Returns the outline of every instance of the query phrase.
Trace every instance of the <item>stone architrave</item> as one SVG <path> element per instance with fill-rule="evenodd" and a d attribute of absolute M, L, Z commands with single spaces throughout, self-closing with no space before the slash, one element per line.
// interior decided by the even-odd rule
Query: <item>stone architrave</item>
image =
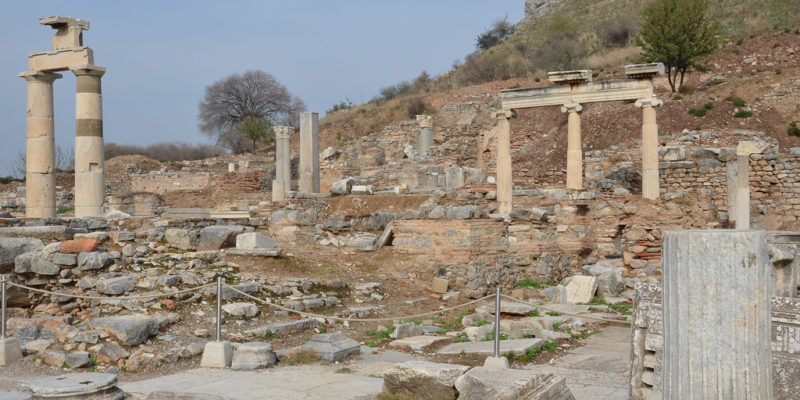
<path fill-rule="evenodd" d="M 494 113 L 497 120 L 497 160 L 496 167 L 498 214 L 509 214 L 512 210 L 512 193 L 513 189 L 512 172 L 512 166 L 510 150 L 510 126 L 509 119 L 512 115 L 512 111 L 499 111 Z"/>
<path fill-rule="evenodd" d="M 420 127 L 420 130 L 418 138 L 418 150 L 421 157 L 432 155 L 433 137 L 432 116 L 426 115 L 417 115 L 416 119 Z"/>
<path fill-rule="evenodd" d="M 663 270 L 664 337 L 665 353 L 663 386 L 665 399 L 769 399 L 772 395 L 772 371 L 770 357 L 770 267 L 765 231 L 701 230 L 697 231 L 668 231 L 663 234 L 664 265 Z"/>
<path fill-rule="evenodd" d="M 26 133 L 27 139 L 26 162 L 26 218 L 54 218 L 56 213 L 55 150 L 54 127 L 53 82 L 63 76 L 61 74 L 37 71 L 29 71 L 18 74 L 27 81 L 27 112 Z"/>
<path fill-rule="evenodd" d="M 642 197 L 653 200 L 658 198 L 660 194 L 658 146 L 658 127 L 656 121 L 656 115 L 655 108 L 663 104 L 663 102 L 653 97 L 653 98 L 636 100 L 635 105 L 642 108 L 643 115 L 642 134 Z"/>
<path fill-rule="evenodd" d="M 94 217 L 102 215 L 105 196 L 104 165 L 104 151 L 101 78 L 105 74 L 106 68 L 90 65 L 83 65 L 69 68 L 76 76 L 77 85 L 76 102 L 75 174 L 75 214 L 76 218 L 87 217 Z"/>
<path fill-rule="evenodd" d="M 305 112 L 301 114 L 300 123 L 300 178 L 299 193 L 320 193 L 319 148 L 319 132 L 318 113 Z"/>
<path fill-rule="evenodd" d="M 583 109 L 582 105 L 575 103 L 572 103 L 562 106 L 561 111 L 568 114 L 568 127 L 567 172 L 566 185 L 568 189 L 580 190 L 583 186 L 582 181 L 583 170 L 582 165 L 582 159 L 583 155 L 581 141 L 581 128 L 580 113 Z"/>
<path fill-rule="evenodd" d="M 284 184 L 284 193 L 291 191 L 291 161 L 290 138 L 293 128 L 288 126 L 278 126 L 274 129 L 276 137 L 276 175 L 275 180 L 280 180 Z"/>

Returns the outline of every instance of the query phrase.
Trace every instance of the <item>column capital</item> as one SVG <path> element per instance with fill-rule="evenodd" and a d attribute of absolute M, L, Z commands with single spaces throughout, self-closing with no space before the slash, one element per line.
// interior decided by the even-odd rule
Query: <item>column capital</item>
<path fill-rule="evenodd" d="M 420 128 L 432 128 L 432 116 L 428 115 L 416 115 L 416 120 Z"/>
<path fill-rule="evenodd" d="M 517 115 L 515 110 L 507 109 L 509 110 L 503 109 L 501 110 L 495 110 L 492 114 L 493 117 L 497 119 L 507 119 L 515 117 Z"/>
<path fill-rule="evenodd" d="M 30 82 L 39 81 L 37 82 L 51 83 L 57 79 L 64 77 L 60 74 L 57 73 L 34 70 L 32 71 L 25 71 L 18 74 L 18 76 L 23 78 L 27 81 Z"/>
<path fill-rule="evenodd" d="M 640 99 L 636 100 L 635 105 L 637 107 L 643 108 L 644 107 L 657 107 L 663 105 L 662 101 L 654 97 L 650 98 L 644 99 Z"/>
<path fill-rule="evenodd" d="M 563 113 L 577 113 L 582 111 L 583 107 L 581 104 L 577 103 L 568 103 L 561 107 L 562 114 Z"/>
<path fill-rule="evenodd" d="M 93 65 L 86 64 L 84 65 L 71 66 L 69 69 L 77 76 L 85 75 L 101 77 L 105 74 L 106 68 L 104 67 Z"/>
<path fill-rule="evenodd" d="M 274 129 L 275 134 L 277 139 L 286 139 L 290 138 L 290 136 L 294 129 L 292 127 L 288 126 L 275 126 Z"/>

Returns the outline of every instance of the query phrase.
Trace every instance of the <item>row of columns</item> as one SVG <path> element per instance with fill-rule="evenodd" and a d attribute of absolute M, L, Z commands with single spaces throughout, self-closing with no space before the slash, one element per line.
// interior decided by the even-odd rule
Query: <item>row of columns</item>
<path fill-rule="evenodd" d="M 300 120 L 300 159 L 298 192 L 303 193 L 320 193 L 319 143 L 319 130 L 318 113 L 301 113 Z M 281 202 L 285 200 L 286 193 L 291 191 L 291 157 L 290 138 L 294 128 L 287 126 L 278 126 L 274 128 L 276 139 L 276 154 L 275 158 L 276 176 L 272 183 L 272 202 Z"/>
<path fill-rule="evenodd" d="M 18 75 L 27 81 L 26 162 L 26 218 L 56 218 L 56 179 L 53 90 L 53 82 L 63 76 L 57 73 L 38 71 L 26 71 Z M 105 68 L 91 65 L 70 68 L 77 79 L 76 105 L 75 176 L 75 217 L 89 217 L 102 215 L 105 195 L 104 171 L 102 101 L 101 78 L 105 72 Z"/>

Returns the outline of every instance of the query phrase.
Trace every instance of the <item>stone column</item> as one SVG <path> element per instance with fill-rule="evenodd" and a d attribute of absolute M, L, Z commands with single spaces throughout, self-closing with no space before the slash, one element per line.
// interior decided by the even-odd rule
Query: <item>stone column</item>
<path fill-rule="evenodd" d="M 104 168 L 104 151 L 101 78 L 105 74 L 106 68 L 90 65 L 85 65 L 70 68 L 75 75 L 77 83 L 76 102 L 75 173 L 75 185 L 74 189 L 75 203 L 75 218 L 102 216 L 105 197 Z"/>
<path fill-rule="evenodd" d="M 642 197 L 649 199 L 654 200 L 660 197 L 659 165 L 658 152 L 658 131 L 655 108 L 663 104 L 661 101 L 655 98 L 641 99 L 636 101 L 636 106 L 642 108 L 643 114 L 642 137 Z"/>
<path fill-rule="evenodd" d="M 512 177 L 512 165 L 510 151 L 510 124 L 508 119 L 513 114 L 509 111 L 499 111 L 494 114 L 497 119 L 497 158 L 496 169 L 498 214 L 509 214 L 512 210 L 512 190 L 513 186 Z"/>
<path fill-rule="evenodd" d="M 275 126 L 276 142 L 276 180 L 280 180 L 282 181 L 285 193 L 291 191 L 291 159 L 290 138 L 293 128 L 288 126 Z"/>
<path fill-rule="evenodd" d="M 301 114 L 300 125 L 300 176 L 299 193 L 320 193 L 319 147 L 318 113 L 313 113 L 307 112 Z"/>
<path fill-rule="evenodd" d="M 416 119 L 420 127 L 420 131 L 418 139 L 418 149 L 420 157 L 430 156 L 432 154 L 433 140 L 432 116 L 424 115 L 417 115 Z"/>
<path fill-rule="evenodd" d="M 749 183 L 750 161 L 749 154 L 737 154 L 736 190 L 735 209 L 734 207 L 735 219 L 735 225 L 736 229 L 750 229 L 750 190 Z"/>
<path fill-rule="evenodd" d="M 63 76 L 59 74 L 36 71 L 28 71 L 18 74 L 27 81 L 27 122 L 26 133 L 27 139 L 26 162 L 26 218 L 56 218 L 55 148 L 54 131 L 53 82 Z"/>
<path fill-rule="evenodd" d="M 663 379 L 664 399 L 770 399 L 772 394 L 770 286 L 770 265 L 765 231 L 717 230 L 669 231 L 664 233 L 663 244 L 664 255 L 663 278 L 664 375 Z"/>
<path fill-rule="evenodd" d="M 737 172 L 738 164 L 729 159 L 726 163 L 726 201 L 728 217 L 731 223 L 735 222 L 736 218 L 736 186 L 738 181 Z"/>
<path fill-rule="evenodd" d="M 579 104 L 571 103 L 561 107 L 562 112 L 568 113 L 568 139 L 567 162 L 567 172 L 566 185 L 568 189 L 572 189 L 579 190 L 583 188 L 582 183 L 582 177 L 583 173 L 582 164 L 582 160 L 583 154 L 581 144 L 581 123 L 579 114 L 583 107 Z"/>

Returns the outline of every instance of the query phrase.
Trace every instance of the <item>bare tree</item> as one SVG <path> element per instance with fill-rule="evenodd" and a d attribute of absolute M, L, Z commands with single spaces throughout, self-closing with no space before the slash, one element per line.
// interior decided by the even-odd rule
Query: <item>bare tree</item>
<path fill-rule="evenodd" d="M 71 147 L 66 149 L 62 147 L 57 145 L 55 153 L 55 165 L 57 170 L 64 171 L 74 171 L 75 159 L 75 155 L 74 148 Z"/>
<path fill-rule="evenodd" d="M 304 102 L 291 93 L 271 75 L 262 71 L 248 71 L 243 74 L 235 74 L 214 83 L 206 87 L 204 99 L 199 104 L 199 129 L 206 135 L 216 140 L 217 144 L 237 152 L 246 151 L 252 142 L 236 128 L 245 121 L 262 119 L 268 121 L 272 126 L 279 125 L 297 126 L 300 112 L 306 109 Z"/>

